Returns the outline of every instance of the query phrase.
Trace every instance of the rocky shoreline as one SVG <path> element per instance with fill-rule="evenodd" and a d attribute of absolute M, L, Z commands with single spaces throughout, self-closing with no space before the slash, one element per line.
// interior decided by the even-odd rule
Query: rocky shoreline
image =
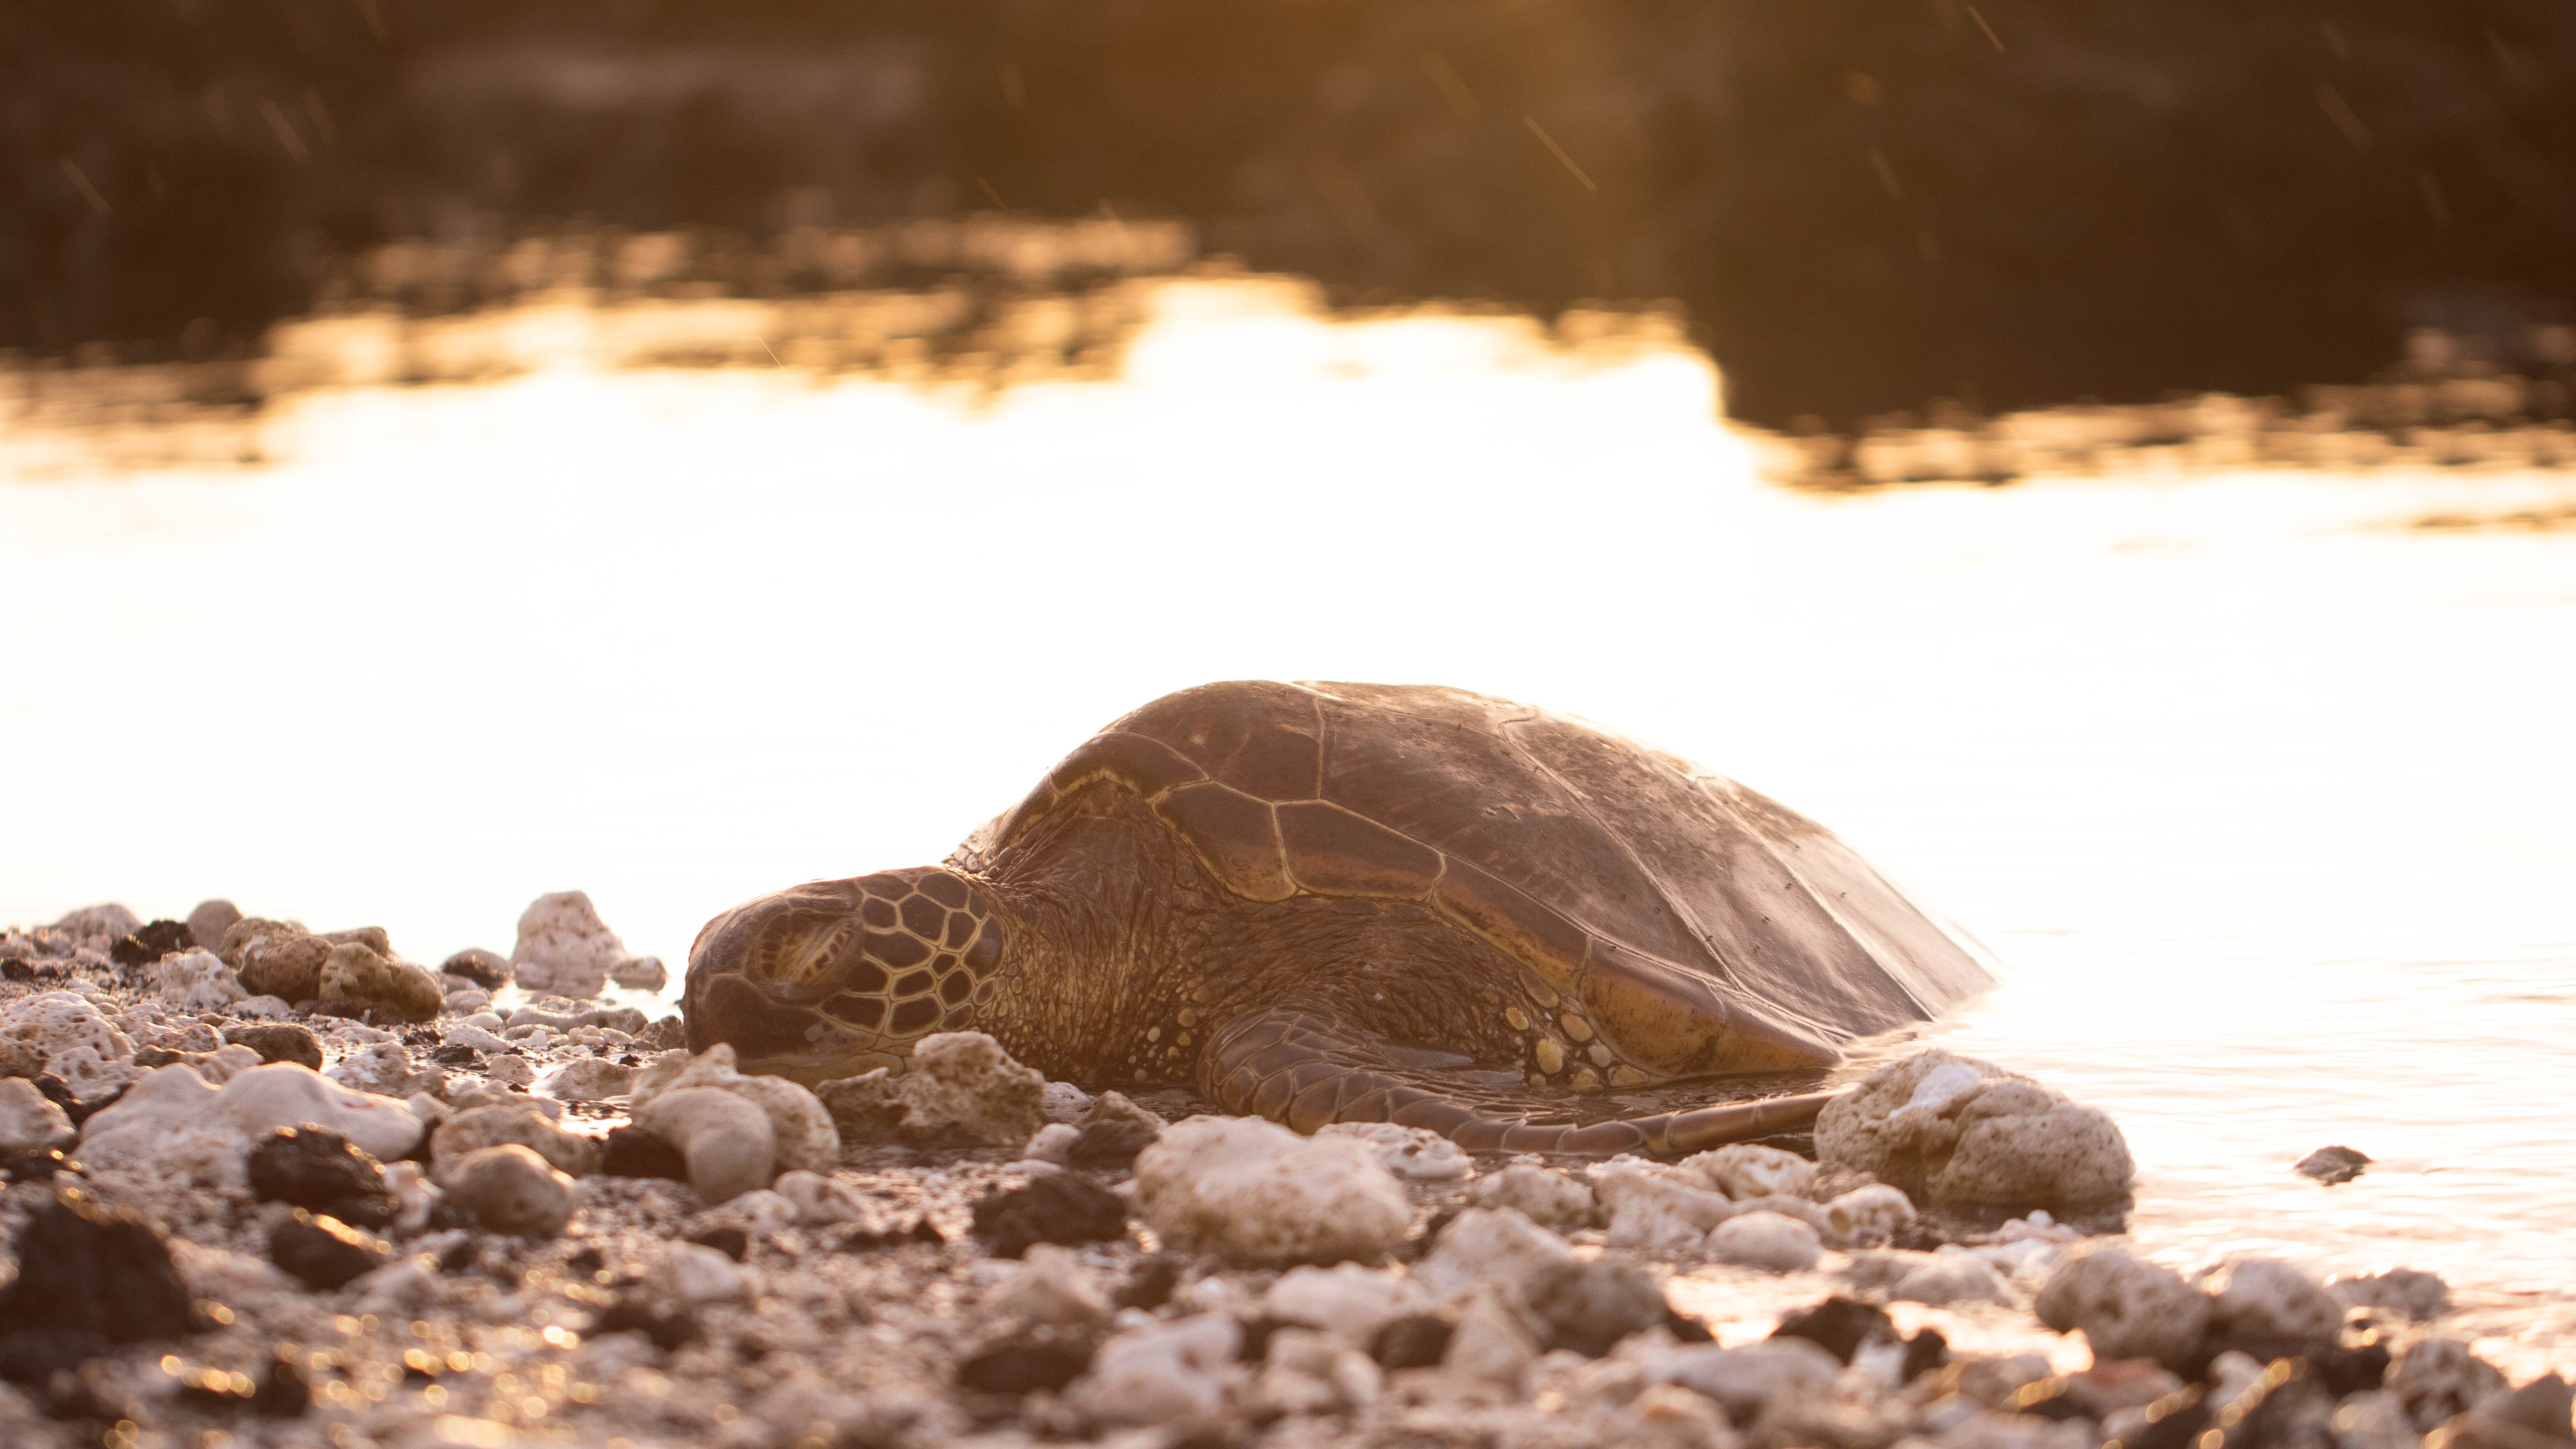
<path fill-rule="evenodd" d="M 710 1445 L 741 1446 L 1423 1444 L 1996 1449 L 2541 1448 L 2575 1442 L 2567 1384 L 2548 1374 L 2516 1387 L 2451 1331 L 2442 1280 L 2403 1269 L 2323 1284 L 2279 1260 L 2233 1260 L 2189 1277 L 2127 1255 L 2114 1232 L 2132 1168 L 2116 1123 L 2004 1068 L 1932 1050 L 1887 1065 L 1827 1110 L 1805 1152 L 1747 1143 L 1673 1162 L 1482 1157 L 1408 1128 L 1353 1124 L 1307 1138 L 1167 1092 L 1126 1094 L 1046 1081 L 973 1032 L 928 1038 L 909 1072 L 804 1086 L 735 1072 L 729 1048 L 686 1053 L 677 1022 L 599 998 L 609 979 L 654 990 L 662 964 L 629 954 L 576 892 L 533 904 L 514 950 L 414 965 L 377 929 L 318 933 L 209 902 L 180 923 L 101 906 L 0 940 L 0 1441 L 13 1445 Z"/>

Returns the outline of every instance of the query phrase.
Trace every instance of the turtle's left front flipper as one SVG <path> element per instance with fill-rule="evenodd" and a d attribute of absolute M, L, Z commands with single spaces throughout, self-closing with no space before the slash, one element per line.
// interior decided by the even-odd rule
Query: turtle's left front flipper
<path fill-rule="evenodd" d="M 1441 1133 L 1471 1150 L 1608 1156 L 1623 1152 L 1686 1152 L 1807 1128 L 1835 1093 L 1813 1093 L 1583 1124 L 1530 1122 L 1506 1105 L 1507 1094 L 1483 1089 L 1452 1071 L 1419 1064 L 1420 1053 L 1351 1026 L 1318 1009 L 1289 1007 L 1253 1013 L 1229 1024 L 1213 1037 L 1199 1063 L 1199 1090 L 1229 1111 L 1262 1115 L 1306 1134 L 1337 1121 L 1386 1121 Z"/>

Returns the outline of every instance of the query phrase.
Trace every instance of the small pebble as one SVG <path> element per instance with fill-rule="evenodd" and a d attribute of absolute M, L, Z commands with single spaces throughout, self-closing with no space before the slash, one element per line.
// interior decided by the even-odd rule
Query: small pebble
<path fill-rule="evenodd" d="M 336 1132 L 310 1126 L 301 1128 L 280 1128 L 254 1144 L 247 1158 L 248 1181 L 257 1200 L 281 1202 L 363 1227 L 382 1228 L 392 1221 L 397 1205 L 377 1160 Z"/>
<path fill-rule="evenodd" d="M 319 1072 L 324 1060 L 320 1043 L 310 1028 L 294 1023 L 271 1023 L 236 1027 L 226 1032 L 225 1039 L 230 1043 L 246 1046 L 258 1053 L 263 1063 L 293 1062 Z"/>
<path fill-rule="evenodd" d="M 2329 1186 L 2347 1182 L 2360 1177 L 2373 1159 L 2349 1146 L 2334 1145 L 2319 1149 L 2303 1158 L 2293 1167 L 2295 1172 Z"/>
<path fill-rule="evenodd" d="M 571 1215 L 573 1179 L 551 1168 L 534 1150 L 516 1143 L 478 1149 L 466 1155 L 447 1176 L 444 1186 L 446 1202 L 488 1230 L 513 1236 L 544 1237 L 560 1233 Z"/>
<path fill-rule="evenodd" d="M 1075 1131 L 1065 1151 L 1065 1163 L 1076 1168 L 1095 1170 L 1125 1170 L 1131 1168 L 1138 1154 L 1158 1138 L 1157 1130 L 1142 1122 L 1129 1119 L 1113 1119 L 1094 1122 Z"/>
<path fill-rule="evenodd" d="M 1035 1243 L 1074 1244 L 1120 1240 L 1127 1236 L 1127 1208 L 1120 1198 L 1078 1174 L 1060 1173 L 1038 1178 L 1021 1187 L 988 1191 L 973 1207 L 972 1232 L 993 1256 L 1019 1258 Z"/>
<path fill-rule="evenodd" d="M 315 1290 L 332 1291 L 392 1260 L 391 1245 L 331 1216 L 313 1213 L 298 1207 L 291 1218 L 279 1224 L 270 1239 L 270 1257 L 277 1266 Z"/>

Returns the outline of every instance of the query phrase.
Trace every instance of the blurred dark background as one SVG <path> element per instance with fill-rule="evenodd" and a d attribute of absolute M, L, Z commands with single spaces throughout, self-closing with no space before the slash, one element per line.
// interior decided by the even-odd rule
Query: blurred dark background
<path fill-rule="evenodd" d="M 1729 376 L 1731 412 L 1775 425 L 1810 414 L 1834 425 L 1944 397 L 1975 410 L 2212 389 L 2259 393 L 2368 376 L 2397 357 L 2410 327 L 2445 326 L 2511 362 L 2533 323 L 2567 320 L 2576 292 L 2576 6 L 2560 0 L 2251 4 L 2217 0 L 1480 0 L 84 0 L 0 8 L 0 346 L 43 355 L 172 356 L 250 346 L 269 321 L 306 309 L 334 265 L 384 240 L 559 228 L 705 228 L 754 240 L 789 228 L 979 211 L 1190 218 L 1206 250 L 1323 279 L 1343 301 L 1483 297 L 1548 312 L 1580 299 L 1678 299 Z"/>

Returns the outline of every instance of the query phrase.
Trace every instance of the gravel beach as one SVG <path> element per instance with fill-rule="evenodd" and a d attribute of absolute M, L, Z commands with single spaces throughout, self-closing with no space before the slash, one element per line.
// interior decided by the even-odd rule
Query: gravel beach
<path fill-rule="evenodd" d="M 678 1025 L 601 994 L 662 985 L 662 963 L 629 955 L 576 892 L 532 904 L 514 949 L 413 964 L 377 929 L 316 932 L 209 902 L 180 923 L 104 905 L 0 937 L 0 1444 L 25 1445 L 871 1446 L 1436 1444 L 1999 1449 L 2399 1449 L 2541 1449 L 2574 1441 L 2567 1384 L 2550 1375 L 2516 1386 L 2449 1330 L 2442 1280 L 2403 1270 L 2321 1284 L 2278 1260 L 2221 1262 L 2189 1277 L 2126 1255 L 2116 1231 L 2133 1167 L 2115 1122 L 2003 1067 L 1930 1050 L 1880 1068 L 1799 1140 L 1728 1147 L 1672 1163 L 1472 1155 L 1410 1128 L 1350 1124 L 1307 1139 L 1171 1091 L 1093 1092 L 1043 1079 L 974 1032 L 928 1038 L 908 1073 L 804 1086 L 734 1072 L 730 1048 L 689 1055 Z"/>

